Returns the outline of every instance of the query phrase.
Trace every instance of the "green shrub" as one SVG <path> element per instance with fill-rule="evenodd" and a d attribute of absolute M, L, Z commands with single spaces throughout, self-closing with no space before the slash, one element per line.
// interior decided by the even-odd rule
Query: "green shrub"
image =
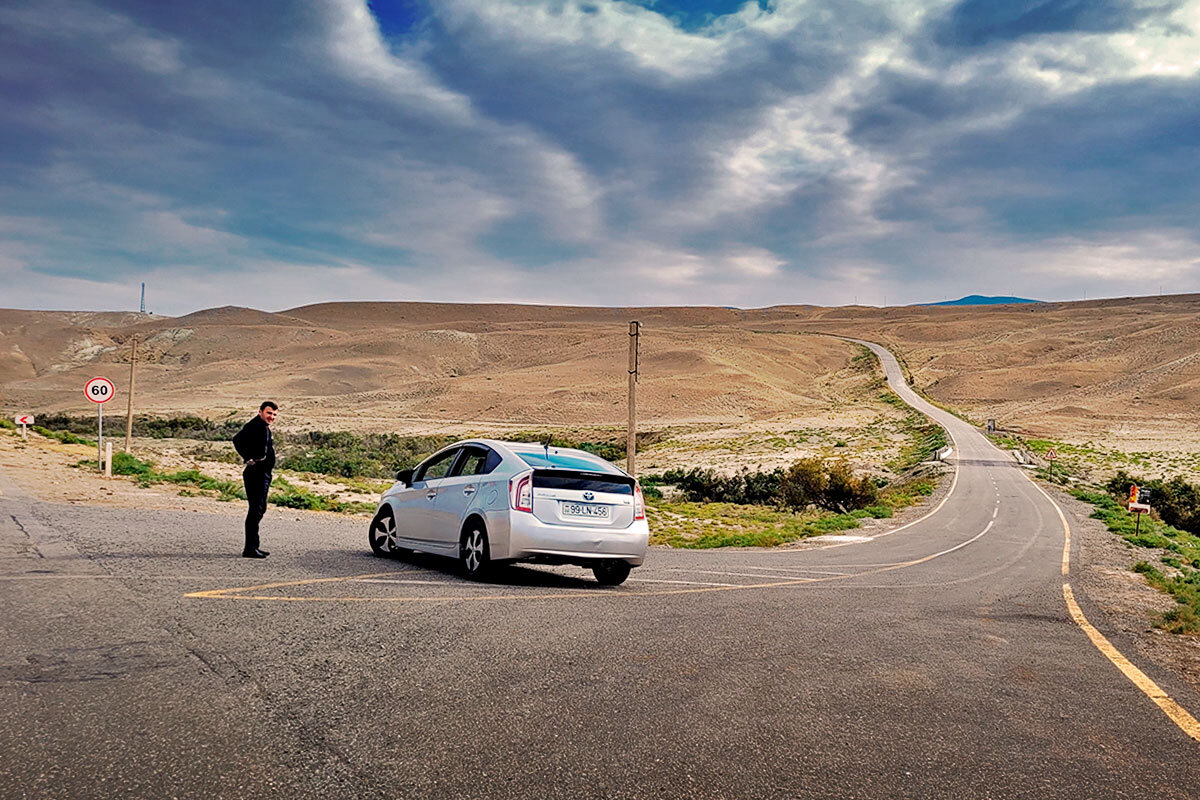
<path fill-rule="evenodd" d="M 646 485 L 667 484 L 674 485 L 687 501 L 694 502 L 710 502 L 749 505 L 775 505 L 779 503 L 779 483 L 783 470 L 752 473 L 747 470 L 731 475 L 722 475 L 712 469 L 693 468 L 689 470 L 676 469 L 667 471 L 659 475 L 647 475 L 643 480 Z"/>
<path fill-rule="evenodd" d="M 52 430 L 39 425 L 31 427 L 33 431 L 43 436 L 60 442 L 64 444 L 81 444 L 96 447 L 96 442 L 74 434 L 69 431 L 59 430 Z"/>
<path fill-rule="evenodd" d="M 15 422 L 7 419 L 0 418 L 0 428 L 11 430 L 16 430 L 17 426 Z"/>
<path fill-rule="evenodd" d="M 1180 475 L 1165 481 L 1158 479 L 1143 480 L 1120 469 L 1105 485 L 1106 491 L 1120 501 L 1127 498 L 1131 485 L 1138 485 L 1142 491 L 1144 502 L 1149 502 L 1162 520 L 1172 527 L 1200 535 L 1200 486 L 1188 483 Z"/>
<path fill-rule="evenodd" d="M 153 466 L 150 462 L 143 461 L 130 454 L 123 451 L 113 452 L 112 463 L 112 473 L 118 475 L 147 475 L 152 472 Z"/>

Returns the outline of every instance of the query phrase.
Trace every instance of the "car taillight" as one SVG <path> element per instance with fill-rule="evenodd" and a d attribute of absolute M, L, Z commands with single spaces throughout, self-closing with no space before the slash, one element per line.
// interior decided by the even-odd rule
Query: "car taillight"
<path fill-rule="evenodd" d="M 635 511 L 635 520 L 645 520 L 645 507 L 642 492 L 639 485 L 635 485 L 635 495 L 634 499 Z"/>
<path fill-rule="evenodd" d="M 532 513 L 532 472 L 510 478 L 510 504 L 513 510 Z"/>

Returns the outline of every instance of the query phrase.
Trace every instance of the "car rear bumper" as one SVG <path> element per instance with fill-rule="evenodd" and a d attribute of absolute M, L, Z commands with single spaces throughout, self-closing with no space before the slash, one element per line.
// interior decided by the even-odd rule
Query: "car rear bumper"
<path fill-rule="evenodd" d="M 515 560 L 540 556 L 549 556 L 574 561 L 585 561 L 597 559 L 620 559 L 634 566 L 642 565 L 648 546 L 648 526 L 645 520 L 637 520 L 625 529 L 609 529 L 587 526 L 550 525 L 542 522 L 531 514 L 510 511 L 510 528 L 508 558 Z"/>

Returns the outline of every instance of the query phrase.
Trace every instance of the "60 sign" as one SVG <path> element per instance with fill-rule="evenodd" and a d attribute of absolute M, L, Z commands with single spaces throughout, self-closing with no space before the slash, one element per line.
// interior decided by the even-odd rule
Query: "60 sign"
<path fill-rule="evenodd" d="M 85 385 L 84 392 L 87 399 L 94 403 L 101 404 L 105 403 L 112 399 L 115 393 L 114 387 L 111 381 L 103 377 L 97 377 L 88 381 Z"/>

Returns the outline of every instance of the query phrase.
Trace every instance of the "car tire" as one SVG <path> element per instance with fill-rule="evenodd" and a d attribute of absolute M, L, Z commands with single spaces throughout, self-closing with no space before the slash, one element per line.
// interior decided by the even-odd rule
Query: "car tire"
<path fill-rule="evenodd" d="M 390 505 L 385 505 L 376 515 L 371 524 L 368 536 L 371 549 L 376 556 L 388 558 L 395 557 L 404 551 L 396 543 L 397 528 L 394 513 Z"/>
<path fill-rule="evenodd" d="M 468 578 L 474 580 L 481 580 L 487 575 L 491 568 L 490 549 L 486 529 L 480 521 L 476 520 L 471 522 L 466 526 L 460 539 L 460 561 L 464 575 Z"/>
<path fill-rule="evenodd" d="M 629 563 L 619 560 L 612 560 L 599 563 L 591 567 L 596 579 L 601 585 L 610 586 L 616 586 L 622 584 L 628 577 L 631 571 L 631 567 Z"/>

